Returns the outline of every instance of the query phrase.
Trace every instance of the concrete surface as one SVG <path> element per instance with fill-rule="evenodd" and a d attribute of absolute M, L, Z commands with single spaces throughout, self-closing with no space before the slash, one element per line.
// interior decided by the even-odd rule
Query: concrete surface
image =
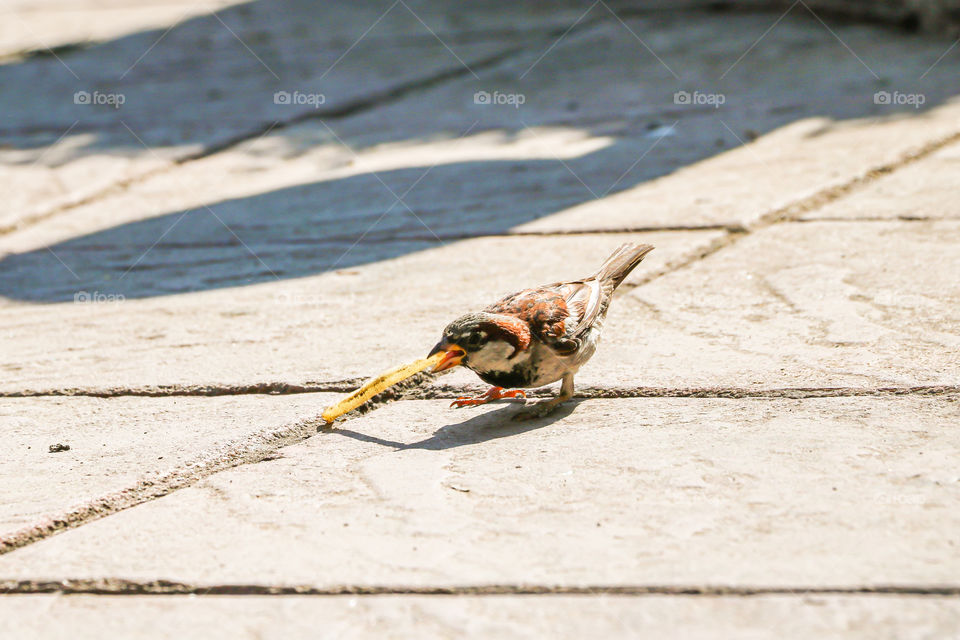
<path fill-rule="evenodd" d="M 540 204 L 544 191 L 567 207 L 658 177 L 803 117 L 859 118 L 917 111 L 908 105 L 875 104 L 875 91 L 923 92 L 925 113 L 954 96 L 950 57 L 931 67 L 951 41 L 902 37 L 878 39 L 876 28 L 835 24 L 832 31 L 798 13 L 786 16 L 764 38 L 763 49 L 742 55 L 773 22 L 768 14 L 718 14 L 706 11 L 648 11 L 617 21 L 604 7 L 528 7 L 503 25 L 493 4 L 473 3 L 457 13 L 429 1 L 393 7 L 368 1 L 348 10 L 327 4 L 321 21 L 312 2 L 285 0 L 279 3 L 248 2 L 178 23 L 174 28 L 131 35 L 75 52 L 68 61 L 47 55 L 0 66 L 0 82 L 11 88 L 0 101 L 8 120 L 4 134 L 13 147 L 0 153 L 12 205 L 0 225 L 15 226 L 47 216 L 190 158 L 274 131 L 285 147 L 316 146 L 317 135 L 330 137 L 325 126 L 313 124 L 310 136 L 286 123 L 331 118 L 338 136 L 353 148 L 500 128 L 515 132 L 546 125 L 571 126 L 616 138 L 616 144 L 570 165 L 576 177 L 555 161 L 527 167 L 542 173 L 535 191 L 523 179 L 504 194 L 513 205 L 523 204 L 522 222 L 558 211 L 552 202 Z M 74 104 L 76 90 L 124 95 L 121 107 Z M 724 95 L 723 109 L 675 102 L 676 91 Z M 473 102 L 476 91 L 524 96 L 523 108 Z M 322 106 L 273 103 L 276 91 L 325 96 Z M 496 175 L 473 177 L 478 185 L 515 183 L 510 165 L 483 167 Z M 883 135 L 889 142 L 884 154 L 896 155 L 904 139 Z M 500 191 L 487 192 L 467 202 L 475 207 Z M 770 61 L 789 64 L 790 74 L 772 71 Z M 937 131 L 910 133 L 912 145 Z M 342 35 L 332 36 L 324 25 L 337 24 Z M 331 197 L 318 184 L 319 200 Z M 582 16 L 568 35 L 557 37 Z M 470 188 L 462 175 L 450 178 Z M 360 42 L 338 61 L 356 38 Z M 366 37 L 359 37 L 382 15 Z M 437 173 L 454 173 L 456 164 Z"/>
<path fill-rule="evenodd" d="M 624 344 L 652 341 L 650 367 L 663 372 L 660 362 L 669 360 L 678 377 L 662 381 L 676 387 L 683 380 L 696 386 L 721 384 L 777 386 L 838 386 L 955 385 L 960 383 L 960 332 L 956 311 L 960 306 L 960 250 L 960 222 L 817 223 L 785 223 L 761 230 L 683 270 L 665 275 L 629 294 L 648 307 L 641 323 L 615 316 L 609 328 Z M 660 382 L 662 373 L 650 373 L 643 378 Z M 618 371 L 613 363 L 604 370 Z"/>
<path fill-rule="evenodd" d="M 952 638 L 958 629 L 960 394 L 960 230 L 955 193 L 960 53 L 953 40 L 828 19 L 814 10 L 722 12 L 715 3 L 630 2 L 452 6 L 429 1 L 341 5 L 293 0 L 201 3 L 69 0 L 17 3 L 0 8 L 0 191 L 0 434 L 10 448 L 0 467 L 0 636 L 41 637 L 148 634 L 158 637 L 575 636 Z M 450 399 L 483 387 L 461 370 L 384 397 L 331 432 L 316 430 L 321 409 L 363 378 L 426 353 L 447 321 L 517 288 L 588 274 L 624 240 L 657 245 L 615 299 L 598 354 L 577 377 L 577 399 L 548 419 L 521 425 L 510 420 L 516 406 L 449 410 Z M 77 90 L 124 95 L 120 108 L 73 103 Z M 322 92 L 324 104 L 275 104 L 276 91 Z"/>
<path fill-rule="evenodd" d="M 886 171 L 902 165 L 925 145 L 955 138 L 955 125 L 960 111 L 955 104 L 932 111 L 923 121 L 895 118 L 837 123 L 822 119 L 803 120 L 729 152 L 703 161 L 629 190 L 571 208 L 557 214 L 518 226 L 517 230 L 534 231 L 580 230 L 634 228 L 647 225 L 666 226 L 726 225 L 733 227 L 751 227 L 790 212 L 791 207 L 803 210 L 829 200 L 853 182 L 876 171 Z M 777 170 L 768 174 L 764 168 L 775 164 Z M 744 180 L 745 176 L 763 176 L 762 180 Z M 928 212 L 921 216 L 941 217 L 938 213 Z M 697 185 L 696 191 L 685 187 L 692 183 Z M 950 184 L 947 176 L 942 174 L 941 181 Z"/>
<path fill-rule="evenodd" d="M 97 578 L 110 576 L 140 582 L 156 578 L 199 585 L 238 584 L 437 586 L 532 583 L 558 585 L 629 584 L 847 587 L 869 584 L 951 585 L 956 575 L 957 542 L 951 534 L 960 524 L 960 476 L 954 463 L 960 452 L 960 403 L 956 395 L 947 398 L 695 399 L 593 399 L 570 405 L 556 422 L 510 423 L 511 407 L 453 410 L 447 401 L 401 401 L 284 450 L 283 459 L 222 471 L 176 493 L 0 557 L 0 575 L 10 579 Z"/>
<path fill-rule="evenodd" d="M 0 81 L 6 89 L 0 98 L 0 107 L 5 115 L 3 135 L 9 146 L 0 151 L 4 191 L 10 193 L 12 208 L 0 218 L 0 228 L 20 225 L 96 196 L 109 189 L 223 147 L 239 139 L 261 135 L 283 121 L 345 112 L 444 77 L 472 72 L 517 47 L 508 40 L 483 34 L 485 17 L 459 12 L 459 31 L 480 32 L 480 37 L 460 38 L 444 29 L 446 11 L 433 2 L 397 5 L 387 13 L 378 1 L 348 7 L 327 3 L 323 15 L 317 15 L 315 3 L 302 0 L 246 2 L 176 23 L 172 27 L 136 33 L 72 51 L 68 61 L 54 54 L 13 60 L 0 66 Z M 514 28 L 536 41 L 549 44 L 549 36 L 570 13 L 562 10 L 546 15 L 534 12 Z M 443 30 L 457 51 L 435 36 L 437 29 Z M 291 95 L 287 103 L 276 101 L 277 91 Z M 369 38 L 361 37 L 375 22 L 378 28 Z M 87 101 L 77 103 L 77 92 L 89 93 Z M 357 43 L 349 56 L 342 56 L 353 41 Z M 330 23 L 338 25 L 336 34 L 327 29 Z M 491 11 L 481 4 L 480 14 Z"/>
<path fill-rule="evenodd" d="M 803 639 L 815 637 L 833 640 L 843 638 L 924 640 L 933 637 L 948 637 L 960 622 L 960 607 L 954 598 L 891 598 L 887 596 L 795 596 L 755 597 L 664 597 L 635 598 L 610 596 L 438 597 L 387 596 L 314 598 L 293 596 L 280 598 L 211 596 L 198 598 L 153 596 L 148 598 L 72 596 L 11 596 L 0 600 L 0 631 L 14 637 L 42 637 L 84 640 L 134 635 L 147 628 L 165 636 L 185 639 L 219 637 L 254 639 L 305 637 L 325 639 L 364 638 L 390 633 L 392 637 L 483 638 L 683 637 L 693 639 L 721 637 L 732 639 L 770 637 Z"/>
<path fill-rule="evenodd" d="M 66 513 L 87 508 L 100 497 L 113 494 L 118 500 L 124 492 L 182 476 L 184 469 L 202 469 L 213 464 L 222 464 L 212 452 L 228 451 L 244 441 L 252 442 L 297 421 L 299 417 L 318 410 L 335 397 L 330 393 L 288 398 L 249 395 L 218 398 L 144 398 L 122 397 L 100 398 L 0 398 L 0 424 L 7 452 L 0 464 L 0 482 L 5 500 L 0 505 L 0 544 L 31 523 L 55 519 Z M 52 452 L 59 445 L 66 445 L 67 450 Z M 205 428 L 214 420 L 217 429 Z"/>
<path fill-rule="evenodd" d="M 957 34 L 960 29 L 960 2 L 956 0 L 886 0 L 879 2 L 872 0 L 805 0 L 804 6 L 828 16 L 887 23 L 893 27 L 909 31 L 924 30 Z M 802 5 L 796 5 L 789 0 L 720 0 L 719 4 L 725 8 L 742 10 L 752 8 L 766 8 L 777 7 L 783 10 L 802 10 Z"/>
<path fill-rule="evenodd" d="M 485 237 L 447 244 L 390 242 L 356 247 L 367 266 L 334 270 L 319 276 L 170 297 L 151 296 L 135 299 L 142 284 L 174 287 L 195 285 L 199 270 L 184 272 L 182 280 L 157 280 L 153 269 L 119 284 L 130 298 L 118 301 L 5 306 L 0 314 L 8 318 L 5 367 L 18 376 L 0 385 L 5 391 L 24 390 L 130 388 L 203 384 L 223 387 L 260 382 L 308 383 L 371 376 L 397 363 L 423 357 L 437 341 L 444 325 L 458 316 L 528 285 L 590 275 L 616 246 L 627 240 L 654 243 L 658 248 L 635 277 L 639 278 L 679 263 L 705 249 L 724 234 L 715 231 L 691 233 L 608 234 L 555 238 Z M 81 289 L 67 272 L 65 280 L 45 282 L 60 289 L 44 292 L 72 300 L 78 291 L 107 293 L 115 288 Z M 57 359 L 46 358 L 55 329 L 67 317 L 75 328 Z M 104 253 L 80 251 L 72 253 L 99 270 Z M 212 278 L 236 276 L 207 265 L 203 271 Z M 629 316 L 633 311 L 623 303 L 616 312 Z M 21 271 L 27 279 L 37 272 L 28 265 Z M 169 264 L 170 255 L 150 259 Z M 273 255 L 282 263 L 284 248 Z M 485 261 L 488 255 L 502 256 L 495 261 Z M 530 253 L 538 256 L 536 263 L 529 262 Z"/>
<path fill-rule="evenodd" d="M 960 219 L 960 203 L 953 197 L 955 181 L 960 164 L 960 145 L 953 144 L 934 152 L 926 162 L 904 168 L 878 181 L 869 188 L 850 195 L 850 197 L 804 213 L 801 220 L 848 219 L 910 219 Z"/>
<path fill-rule="evenodd" d="M 29 54 L 40 55 L 51 50 L 73 46 L 83 46 L 151 29 L 164 29 L 182 20 L 209 13 L 245 0 L 7 0 L 0 9 L 0 56 L 14 58 Z"/>

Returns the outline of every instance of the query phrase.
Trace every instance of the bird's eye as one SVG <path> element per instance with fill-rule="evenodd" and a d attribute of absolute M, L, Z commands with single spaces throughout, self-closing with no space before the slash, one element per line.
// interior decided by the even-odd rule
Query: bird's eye
<path fill-rule="evenodd" d="M 478 347 L 482 343 L 482 339 L 481 335 L 477 332 L 471 332 L 464 337 L 464 346 L 472 348 Z"/>

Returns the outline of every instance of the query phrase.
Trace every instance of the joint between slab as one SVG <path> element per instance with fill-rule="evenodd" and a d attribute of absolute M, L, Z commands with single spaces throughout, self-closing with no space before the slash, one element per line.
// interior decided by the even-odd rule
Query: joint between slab
<path fill-rule="evenodd" d="M 76 208 L 101 200 L 110 195 L 129 188 L 159 174 L 168 172 L 194 161 L 203 159 L 265 135 L 275 130 L 281 130 L 312 119 L 335 119 L 348 117 L 396 101 L 414 92 L 431 88 L 449 80 L 472 73 L 471 69 L 482 70 L 495 66 L 514 55 L 527 50 L 526 45 L 506 49 L 473 63 L 469 69 L 460 65 L 443 70 L 431 76 L 415 81 L 320 112 L 306 112 L 285 120 L 266 123 L 218 143 L 210 145 L 194 153 L 171 159 L 169 164 L 113 183 L 102 189 L 85 197 L 53 207 L 10 225 L 0 226 L 0 236 L 18 231 Z"/>
<path fill-rule="evenodd" d="M 578 398 L 630 398 L 663 397 L 690 398 L 801 398 L 920 395 L 924 396 L 960 394 L 960 385 L 908 385 L 879 387 L 791 387 L 758 389 L 754 388 L 713 386 L 709 387 L 580 387 L 574 395 Z M 157 387 L 85 389 L 79 388 L 0 391 L 0 398 L 85 397 L 105 398 L 124 397 L 209 397 L 243 395 L 293 395 L 313 393 L 348 393 L 364 382 L 366 378 L 349 378 L 335 381 L 299 384 L 281 383 L 256 383 L 248 385 L 174 385 Z M 371 401 L 372 406 L 395 400 L 452 399 L 477 390 L 477 385 L 442 385 L 423 386 L 434 376 L 427 374 L 418 374 L 421 378 L 399 384 L 390 391 L 382 392 L 383 399 Z M 530 397 L 545 397 L 553 394 L 548 388 L 529 390 Z"/>
<path fill-rule="evenodd" d="M 799 596 L 820 595 L 870 595 L 960 597 L 960 585 L 926 585 L 894 584 L 839 586 L 748 586 L 726 585 L 603 585 L 491 584 L 440 586 L 338 585 L 323 587 L 304 585 L 219 584 L 199 585 L 162 580 L 141 582 L 113 578 L 85 579 L 38 581 L 32 580 L 0 581 L 0 593 L 10 595 L 43 594 L 127 596 L 169 596 L 174 595 L 197 596 L 331 596 L 434 595 L 439 596 L 568 595 L 601 595 L 638 596 L 663 595 L 703 597 L 789 595 Z"/>
<path fill-rule="evenodd" d="M 940 216 L 933 218 L 927 216 L 911 215 L 898 215 L 889 217 L 874 216 L 852 217 L 839 217 L 835 216 L 812 218 L 798 218 L 789 222 L 806 224 L 813 223 L 881 223 L 904 222 L 931 222 L 960 221 L 960 217 L 952 216 Z"/>
<path fill-rule="evenodd" d="M 214 473 L 244 464 L 261 461 L 279 448 L 305 440 L 316 433 L 320 418 L 303 420 L 271 430 L 258 432 L 229 444 L 213 454 L 199 455 L 194 460 L 160 475 L 144 477 L 134 484 L 121 490 L 97 497 L 61 513 L 13 532 L 0 538 L 0 556 L 65 531 L 161 497 L 188 486 Z"/>
<path fill-rule="evenodd" d="M 670 272 L 677 271 L 696 263 L 723 249 L 734 245 L 743 238 L 755 232 L 781 223 L 801 221 L 800 216 L 842 199 L 884 177 L 891 175 L 900 169 L 926 158 L 939 150 L 960 140 L 960 130 L 929 143 L 916 150 L 905 153 L 895 161 L 875 167 L 841 184 L 825 188 L 807 197 L 800 199 L 760 216 L 755 223 L 742 227 L 728 227 L 726 235 L 674 265 L 670 265 L 659 271 L 651 273 L 641 280 L 630 283 L 624 283 L 620 288 L 627 290 L 638 288 Z M 908 216 L 906 220 L 917 221 L 922 219 Z M 819 219 L 810 221 L 825 221 Z"/>

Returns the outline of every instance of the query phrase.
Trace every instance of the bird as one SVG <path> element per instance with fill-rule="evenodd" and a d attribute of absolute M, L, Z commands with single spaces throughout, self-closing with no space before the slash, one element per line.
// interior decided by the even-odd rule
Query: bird
<path fill-rule="evenodd" d="M 441 338 L 427 357 L 439 357 L 432 371 L 439 372 L 458 366 L 468 367 L 493 388 L 477 398 L 459 398 L 451 404 L 455 407 L 474 406 L 505 398 L 527 398 L 523 388 L 536 388 L 562 380 L 559 395 L 527 406 L 513 417 L 523 420 L 543 417 L 574 396 L 574 375 L 595 353 L 614 291 L 654 248 L 650 245 L 627 243 L 620 246 L 609 256 L 594 275 L 579 280 L 559 282 L 523 290 L 505 297 L 479 312 L 467 313 L 446 326 Z"/>

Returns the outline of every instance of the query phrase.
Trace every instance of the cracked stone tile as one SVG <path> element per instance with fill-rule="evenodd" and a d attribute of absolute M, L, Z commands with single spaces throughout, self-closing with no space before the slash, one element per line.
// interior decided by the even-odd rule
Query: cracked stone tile
<path fill-rule="evenodd" d="M 593 399 L 569 404 L 552 420 L 521 424 L 510 420 L 514 405 L 455 411 L 444 401 L 402 401 L 285 449 L 281 460 L 222 471 L 175 493 L 1 556 L 0 576 L 7 579 L 117 578 L 138 581 L 162 579 L 201 585 L 220 584 L 443 586 L 471 584 L 807 586 L 920 585 L 953 584 L 959 567 L 951 532 L 958 527 L 960 434 L 953 427 L 960 416 L 956 393 L 937 397 L 781 399 Z"/>
<path fill-rule="evenodd" d="M 244 136 L 254 137 L 281 121 L 340 110 L 359 103 L 375 102 L 392 92 L 443 73 L 470 73 L 469 67 L 518 45 L 502 35 L 468 34 L 491 20 L 472 11 L 453 13 L 435 4 L 412 3 L 410 12 L 399 3 L 384 15 L 383 3 L 369 2 L 349 7 L 326 3 L 319 14 L 315 2 L 284 0 L 278 3 L 250 2 L 227 7 L 215 14 L 189 17 L 172 28 L 140 32 L 71 52 L 63 57 L 43 56 L 0 65 L 0 82 L 5 88 L 0 103 L 5 119 L 0 134 L 0 188 L 10 195 L 0 221 L 0 228 L 13 227 L 58 207 L 80 202 L 110 187 L 173 165 L 177 161 L 205 152 Z M 537 39 L 564 22 L 567 11 L 552 15 L 532 12 L 515 27 L 527 30 Z M 430 22 L 438 29 L 453 28 L 446 45 L 429 32 Z"/>
<path fill-rule="evenodd" d="M 922 161 L 909 165 L 842 199 L 804 214 L 800 219 L 805 220 L 841 219 L 846 220 L 871 219 L 960 219 L 960 204 L 956 197 L 956 180 L 960 167 L 960 144 L 953 144 L 941 149 Z"/>
<path fill-rule="evenodd" d="M 959 89 L 948 68 L 931 70 L 939 79 L 919 84 L 927 101 L 923 111 L 874 104 L 874 93 L 884 88 L 905 91 L 951 43 L 936 41 L 915 49 L 916 41 L 882 36 L 860 25 L 842 29 L 842 37 L 876 67 L 883 78 L 877 80 L 845 49 L 830 60 L 841 67 L 825 71 L 823 52 L 841 46 L 823 26 L 799 16 L 787 16 L 753 53 L 718 79 L 772 22 L 768 15 L 669 13 L 625 21 L 670 67 L 662 65 L 619 22 L 600 23 L 573 33 L 537 63 L 534 55 L 516 55 L 482 74 L 481 82 L 465 77 L 338 123 L 338 134 L 354 147 L 407 137 L 435 135 L 439 123 L 446 131 L 462 131 L 470 122 L 536 134 L 539 127 L 574 127 L 611 142 L 591 153 L 569 158 L 556 146 L 555 167 L 558 179 L 544 190 L 558 200 L 554 215 L 515 220 L 512 230 L 558 231 L 702 225 L 749 225 L 766 214 L 828 188 L 844 184 L 882 165 L 896 163 L 924 146 L 960 133 L 957 123 L 958 105 L 950 101 Z M 477 89 L 506 96 L 522 95 L 526 102 L 519 108 L 471 103 Z M 725 97 L 722 106 L 676 104 L 675 91 Z M 536 207 L 543 196 L 519 198 L 518 207 Z M 522 173 L 494 183 L 524 181 Z M 778 61 L 790 66 L 791 74 L 782 73 Z M 565 183 L 574 188 L 569 195 L 561 192 Z"/>
<path fill-rule="evenodd" d="M 658 247 L 632 276 L 638 279 L 657 273 L 702 251 L 725 236 L 714 231 L 541 237 L 484 237 L 439 245 L 435 242 L 363 242 L 346 253 L 348 244 L 262 245 L 251 239 L 253 250 L 279 274 L 297 277 L 244 286 L 263 266 L 243 246 L 155 249 L 140 263 L 147 267 L 122 279 L 78 282 L 51 257 L 42 269 L 25 261 L 9 278 L 22 278 L 17 288 L 68 303 L 44 304 L 9 303 L 0 307 L 0 370 L 6 373 L 0 386 L 3 391 L 66 388 L 125 388 L 173 384 L 240 385 L 268 381 L 299 383 L 374 375 L 383 369 L 424 356 L 449 321 L 521 288 L 590 275 L 621 242 L 648 242 Z M 85 274 L 92 270 L 121 273 L 126 257 L 115 268 L 103 263 L 105 253 L 80 251 L 62 256 L 74 262 L 74 271 Z M 188 293 L 200 273 L 207 279 L 224 278 L 216 290 Z M 311 261 L 322 274 L 292 273 L 302 259 Z M 615 302 L 611 316 L 636 314 L 624 300 Z M 632 366 L 642 370 L 645 355 L 637 349 Z M 585 380 L 601 381 L 605 371 L 598 366 Z M 36 278 L 48 268 L 48 277 Z"/>
<path fill-rule="evenodd" d="M 629 377 L 657 386 L 839 386 L 954 385 L 960 383 L 960 321 L 955 311 L 960 305 L 960 289 L 955 274 L 960 272 L 960 223 L 948 221 L 912 222 L 853 222 L 845 223 L 786 223 L 763 229 L 698 262 L 638 288 L 628 296 L 637 300 L 641 314 L 632 318 L 614 315 L 606 330 L 628 345 L 642 345 L 649 366 L 640 374 L 620 365 L 609 353 L 598 353 L 598 365 L 611 372 L 611 379 L 621 383 Z"/>
<path fill-rule="evenodd" d="M 5 453 L 0 463 L 0 485 L 4 486 L 0 514 L 0 540 L 29 525 L 40 524 L 71 509 L 107 496 L 122 501 L 122 493 L 144 480 L 160 482 L 164 475 L 176 469 L 209 463 L 235 443 L 315 416 L 333 398 L 333 394 L 308 394 L 278 397 L 252 395 L 208 398 L 184 397 L 153 398 L 131 397 L 94 398 L 86 397 L 30 398 L 0 398 L 0 431 L 3 435 Z"/>
<path fill-rule="evenodd" d="M 573 231 L 586 229 L 713 225 L 750 226 L 773 214 L 825 191 L 843 186 L 879 167 L 897 164 L 926 145 L 960 132 L 955 125 L 959 111 L 951 106 L 931 112 L 930 119 L 860 120 L 839 123 L 820 118 L 802 120 L 734 150 L 683 168 L 665 177 L 650 181 L 620 193 L 572 207 L 553 216 L 518 225 L 515 229 L 523 231 Z M 928 193 L 918 208 L 936 204 L 938 194 Z M 919 163 L 908 175 L 915 176 L 930 168 Z M 887 199 L 887 210 L 903 206 Z M 889 194 L 903 195 L 895 186 Z M 828 215 L 822 210 L 810 218 Z"/>
<path fill-rule="evenodd" d="M 502 18 L 481 8 L 458 19 L 446 10 L 427 4 L 416 10 L 435 22 L 469 66 L 497 52 L 526 47 L 498 64 L 445 81 L 334 124 L 339 138 L 358 150 L 389 144 L 401 145 L 416 157 L 422 142 L 458 137 L 467 131 L 504 130 L 508 136 L 558 127 L 577 130 L 608 143 L 571 161 L 561 146 L 545 140 L 555 155 L 529 167 L 511 163 L 474 165 L 476 173 L 460 204 L 463 215 L 488 228 L 491 217 L 502 223 L 505 206 L 517 213 L 509 225 L 537 224 L 535 218 L 561 210 L 570 214 L 543 227 L 569 229 L 741 223 L 759 215 L 757 210 L 866 170 L 873 160 L 892 158 L 955 129 L 953 111 L 935 109 L 958 91 L 950 60 L 938 65 L 925 82 L 924 125 L 893 126 L 880 137 L 861 130 L 824 138 L 823 149 L 805 146 L 795 157 L 775 146 L 749 145 L 743 149 L 761 158 L 738 155 L 736 170 L 722 164 L 699 192 L 682 188 L 686 200 L 675 194 L 673 182 L 631 195 L 631 189 L 798 120 L 820 117 L 801 126 L 802 142 L 867 117 L 895 115 L 897 108 L 874 104 L 873 95 L 881 87 L 908 87 L 948 43 L 903 38 L 872 27 L 836 26 L 842 36 L 867 59 L 884 58 L 879 82 L 842 49 L 830 73 L 824 73 L 822 51 L 840 47 L 830 32 L 810 20 L 787 16 L 755 55 L 747 56 L 720 81 L 722 61 L 732 64 L 769 25 L 768 15 L 656 11 L 620 22 L 599 8 L 546 55 L 551 33 L 583 14 L 567 6 L 558 14 L 526 13 L 519 24 L 503 25 Z M 9 225 L 54 201 L 65 202 L 168 163 L 244 133 L 254 135 L 274 121 L 291 119 L 291 108 L 273 104 L 274 92 L 321 88 L 327 109 L 360 96 L 376 96 L 456 62 L 410 15 L 394 9 L 322 82 L 313 54 L 340 54 L 348 46 L 319 31 L 305 32 L 297 11 L 262 33 L 261 4 L 253 3 L 223 11 L 224 18 L 283 80 L 278 81 L 218 23 L 202 17 L 173 30 L 141 64 L 149 70 L 163 63 L 163 73 L 145 80 L 139 66 L 113 90 L 130 92 L 121 109 L 77 109 L 70 91 L 51 85 L 57 96 L 25 93 L 10 104 L 16 118 L 37 126 L 35 102 L 43 97 L 45 120 L 40 130 L 16 132 L 5 154 L 13 197 Z M 244 164 L 262 164 L 322 145 L 337 148 L 323 124 L 310 122 L 270 134 L 275 145 L 267 156 Z M 199 96 L 193 76 L 183 78 L 198 62 L 170 60 L 176 45 L 191 51 L 207 40 L 221 62 Z M 742 194 L 743 172 L 766 168 L 770 162 L 791 163 L 762 194 Z M 675 103 L 675 91 L 722 92 L 726 99 L 721 109 Z M 437 198 L 461 197 L 457 189 L 415 189 L 413 208 L 429 212 Z M 69 58 L 78 65 L 100 65 L 105 54 L 98 49 Z M 439 166 L 433 179 L 446 186 L 460 179 Z M 524 96 L 521 108 L 495 103 L 495 97 Z M 352 26 L 377 15 L 368 7 L 346 22 Z M 790 76 L 772 72 L 776 60 L 790 60 Z M 67 84 L 79 86 L 66 70 L 46 66 Z M 58 64 L 55 59 L 18 65 L 18 77 L 39 64 Z M 651 45 L 667 66 L 642 47 L 635 35 Z M 76 121 L 79 125 L 54 147 L 49 146 Z M 160 159 L 143 150 L 135 135 L 154 148 Z M 490 104 L 476 103 L 477 92 L 491 94 Z M 414 165 L 424 170 L 437 162 L 427 157 Z M 735 185 L 741 189 L 733 199 L 721 192 Z M 501 193 L 501 185 L 518 183 L 519 188 Z M 230 179 L 242 194 L 245 179 Z M 427 60 L 411 72 L 409 60 Z M 756 190 L 770 181 L 749 181 Z M 223 173 L 206 179 L 223 183 Z M 736 206 L 746 197 L 750 210 Z"/>

